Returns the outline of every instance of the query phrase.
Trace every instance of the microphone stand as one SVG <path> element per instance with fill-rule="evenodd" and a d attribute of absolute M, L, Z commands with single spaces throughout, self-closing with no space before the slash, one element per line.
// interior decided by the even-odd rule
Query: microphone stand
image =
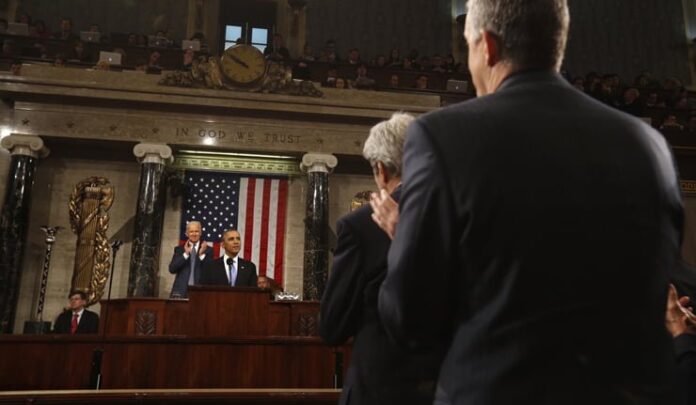
<path fill-rule="evenodd" d="M 112 295 L 113 278 L 116 256 L 119 249 L 124 242 L 120 240 L 113 241 L 111 246 L 112 250 L 112 258 L 109 279 L 109 286 L 107 296 L 107 300 L 109 303 L 106 308 L 102 323 L 101 347 L 94 349 L 91 367 L 90 379 L 90 383 L 89 387 L 98 390 L 101 388 L 102 379 L 101 368 L 102 359 L 104 351 L 106 331 L 108 324 L 111 293 Z"/>

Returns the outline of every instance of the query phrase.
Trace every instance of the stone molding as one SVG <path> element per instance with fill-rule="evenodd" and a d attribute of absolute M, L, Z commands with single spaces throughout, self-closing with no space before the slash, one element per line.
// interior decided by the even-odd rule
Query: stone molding
<path fill-rule="evenodd" d="M 300 167 L 303 172 L 311 173 L 316 172 L 331 173 L 338 163 L 337 159 L 333 154 L 311 153 L 311 152 L 303 155 Z"/>
<path fill-rule="evenodd" d="M 145 143 L 139 143 L 133 147 L 133 153 L 141 164 L 148 163 L 165 164 L 173 161 L 172 149 L 167 144 Z"/>
<path fill-rule="evenodd" d="M 10 151 L 13 156 L 16 155 L 28 156 L 34 158 L 44 158 L 48 156 L 50 152 L 48 148 L 46 148 L 43 141 L 40 137 L 32 135 L 11 134 L 0 141 L 1 146 Z"/>

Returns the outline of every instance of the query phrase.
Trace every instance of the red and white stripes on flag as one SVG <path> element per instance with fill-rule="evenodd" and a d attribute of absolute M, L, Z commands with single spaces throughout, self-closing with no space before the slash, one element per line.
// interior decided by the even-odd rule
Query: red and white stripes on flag
<path fill-rule="evenodd" d="M 288 178 L 245 175 L 230 173 L 202 171 L 186 171 L 186 179 L 190 189 L 190 194 L 184 201 L 182 210 L 180 243 L 186 243 L 186 224 L 191 221 L 198 221 L 202 223 L 203 229 L 202 239 L 213 246 L 216 258 L 225 253 L 221 243 L 222 231 L 233 227 L 240 232 L 242 239 L 241 257 L 256 264 L 259 275 L 266 275 L 283 286 L 284 251 L 288 188 Z"/>
<path fill-rule="evenodd" d="M 284 236 L 285 230 L 288 187 L 287 179 L 271 179 L 242 177 L 240 181 L 239 214 L 240 219 L 237 227 L 242 237 L 242 256 L 256 264 L 260 275 L 265 275 L 273 279 L 282 285 L 283 277 Z"/>

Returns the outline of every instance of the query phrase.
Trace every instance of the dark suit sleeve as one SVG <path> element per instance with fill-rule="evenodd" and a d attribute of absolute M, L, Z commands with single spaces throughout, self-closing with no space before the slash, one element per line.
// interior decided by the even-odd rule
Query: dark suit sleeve
<path fill-rule="evenodd" d="M 456 269 L 455 216 L 452 199 L 442 158 L 419 119 L 409 126 L 404 148 L 402 193 L 399 207 L 400 217 L 395 237 L 389 251 L 387 276 L 382 285 L 379 296 L 379 312 L 386 329 L 393 338 L 409 347 L 435 343 L 449 333 L 449 319 L 453 318 L 451 301 L 457 291 L 448 291 L 456 284 L 452 280 L 452 269 Z"/>
<path fill-rule="evenodd" d="M 201 272 L 199 282 L 202 285 L 213 285 L 212 278 L 212 274 L 215 261 L 211 260 L 210 261 L 204 260 L 201 264 Z M 206 258 L 207 260 L 207 255 Z"/>
<path fill-rule="evenodd" d="M 252 273 L 251 276 L 251 281 L 250 286 L 255 287 L 259 286 L 257 281 L 258 279 L 258 275 L 257 271 L 256 266 L 253 262 L 250 262 L 251 266 Z"/>
<path fill-rule="evenodd" d="M 70 326 L 67 315 L 68 312 L 63 311 L 56 319 L 54 325 L 53 333 L 60 334 L 65 334 L 70 332 Z"/>
<path fill-rule="evenodd" d="M 331 274 L 322 298 L 320 307 L 319 330 L 322 337 L 328 344 L 334 346 L 342 344 L 357 332 L 362 307 L 361 303 L 363 279 L 362 265 L 364 261 L 359 239 L 347 222 L 339 220 L 337 224 L 337 244 L 335 249 Z"/>
<path fill-rule="evenodd" d="M 81 331 L 83 333 L 98 333 L 99 325 L 99 317 L 96 313 L 89 311 L 85 311 L 83 314 L 85 324 Z"/>
<path fill-rule="evenodd" d="M 696 404 L 696 335 L 688 334 L 682 334 L 674 339 L 675 351 L 677 361 L 678 379 L 680 383 L 680 388 L 685 394 L 688 399 L 685 403 L 690 404 Z"/>
<path fill-rule="evenodd" d="M 169 272 L 172 274 L 176 274 L 184 268 L 187 263 L 189 263 L 189 259 L 186 259 L 183 255 L 184 251 L 182 247 L 178 246 L 174 248 L 173 256 L 169 266 Z"/>

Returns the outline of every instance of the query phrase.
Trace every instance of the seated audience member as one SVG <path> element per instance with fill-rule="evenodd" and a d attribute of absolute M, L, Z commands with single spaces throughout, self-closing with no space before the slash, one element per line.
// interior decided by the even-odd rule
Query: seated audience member
<path fill-rule="evenodd" d="M 620 110 L 637 117 L 641 117 L 644 116 L 644 109 L 642 104 L 640 101 L 640 95 L 639 91 L 635 88 L 631 87 L 626 89 L 623 94 L 623 99 L 618 106 Z"/>
<path fill-rule="evenodd" d="M 15 41 L 10 39 L 6 39 L 3 41 L 2 50 L 2 56 L 5 57 L 12 57 L 16 56 L 17 52 L 17 49 Z"/>
<path fill-rule="evenodd" d="M 361 63 L 360 53 L 359 52 L 358 48 L 353 48 L 349 50 L 349 52 L 347 62 L 348 64 L 353 65 L 357 65 Z"/>
<path fill-rule="evenodd" d="M 673 107 L 674 109 L 679 110 L 687 110 L 691 107 L 689 105 L 689 101 L 688 97 L 684 96 L 679 98 L 674 102 Z"/>
<path fill-rule="evenodd" d="M 348 85 L 347 81 L 343 78 L 341 77 L 337 77 L 335 81 L 334 87 L 338 89 L 344 89 L 349 88 Z"/>
<path fill-rule="evenodd" d="M 191 70 L 193 61 L 195 60 L 195 52 L 193 49 L 189 48 L 183 51 L 183 58 L 182 65 L 180 69 L 181 70 Z"/>
<path fill-rule="evenodd" d="M 324 48 L 321 51 L 319 61 L 324 62 L 333 63 L 337 63 L 341 61 L 337 54 L 335 40 L 330 39 L 325 42 Z"/>
<path fill-rule="evenodd" d="M 323 80 L 322 85 L 324 87 L 335 87 L 337 76 L 338 78 L 338 69 L 334 66 L 333 66 L 328 69 L 326 78 Z"/>
<path fill-rule="evenodd" d="M 675 114 L 668 114 L 659 128 L 660 130 L 679 131 L 683 130 L 683 126 L 679 123 Z"/>
<path fill-rule="evenodd" d="M 297 79 L 306 80 L 311 80 L 311 71 L 309 67 L 310 62 L 314 61 L 314 57 L 312 53 L 312 48 L 307 43 L 303 48 L 302 53 L 293 67 L 293 78 Z"/>
<path fill-rule="evenodd" d="M 375 61 L 374 66 L 378 68 L 383 68 L 388 67 L 386 55 L 378 55 Z"/>
<path fill-rule="evenodd" d="M 52 37 L 50 32 L 47 28 L 44 20 L 36 20 L 34 23 L 34 28 L 35 29 L 31 30 L 31 35 L 35 37 L 44 39 Z"/>
<path fill-rule="evenodd" d="M 12 75 L 19 76 L 21 75 L 22 64 L 21 60 L 14 60 L 11 65 L 10 67 L 10 71 Z"/>
<path fill-rule="evenodd" d="M 390 76 L 389 87 L 394 88 L 398 88 L 399 86 L 399 77 L 397 74 L 393 74 Z"/>
<path fill-rule="evenodd" d="M 350 337 L 354 337 L 353 350 L 349 367 L 343 387 L 340 403 L 371 404 L 433 404 L 436 381 L 443 354 L 422 349 L 416 354 L 395 343 L 386 332 L 377 310 L 379 288 L 387 272 L 387 257 L 390 246 L 390 238 L 371 220 L 372 210 L 369 205 L 364 205 L 336 221 L 337 239 L 331 273 L 320 303 L 319 331 L 326 344 L 334 346 L 344 344 Z M 363 154 L 373 169 L 374 182 L 379 189 L 385 190 L 398 200 L 401 192 L 402 154 L 407 129 L 413 120 L 412 116 L 397 112 L 387 121 L 381 122 L 372 128 L 363 148 Z"/>
<path fill-rule="evenodd" d="M 398 48 L 394 48 L 390 51 L 390 55 L 388 59 L 387 64 L 389 67 L 396 68 L 401 67 L 402 63 L 402 59 L 401 59 L 399 50 Z"/>
<path fill-rule="evenodd" d="M 403 59 L 403 62 L 401 68 L 403 70 L 415 70 L 415 68 L 413 64 L 413 60 L 407 57 Z"/>
<path fill-rule="evenodd" d="M 60 24 L 60 31 L 54 34 L 54 38 L 56 39 L 68 41 L 74 41 L 80 37 L 73 33 L 73 24 L 71 18 L 62 18 Z"/>
<path fill-rule="evenodd" d="M 367 76 L 367 66 L 363 63 L 358 66 L 356 70 L 356 76 L 353 82 L 353 87 L 357 89 L 373 89 L 375 85 L 375 80 Z"/>
<path fill-rule="evenodd" d="M 644 106 L 648 108 L 665 108 L 666 104 L 662 101 L 660 101 L 658 93 L 654 91 L 653 91 L 648 94 L 648 96 L 645 101 Z"/>
<path fill-rule="evenodd" d="M 65 67 L 66 62 L 66 58 L 65 55 L 61 54 L 57 54 L 54 58 L 53 65 L 55 67 Z"/>
<path fill-rule="evenodd" d="M 0 19 L 0 34 L 2 34 L 6 33 L 8 28 L 8 24 L 7 20 L 3 19 Z"/>
<path fill-rule="evenodd" d="M 208 262 L 203 262 L 200 281 L 201 285 L 219 285 L 257 287 L 257 273 L 255 264 L 238 256 L 241 248 L 241 235 L 237 230 L 229 229 L 223 233 L 222 240 L 222 245 L 224 249 L 224 256 Z"/>
<path fill-rule="evenodd" d="M 198 41 L 200 44 L 200 52 L 208 52 L 209 49 L 205 35 L 201 32 L 196 32 L 191 36 L 190 40 L 194 41 Z"/>
<path fill-rule="evenodd" d="M 290 61 L 291 57 L 288 49 L 284 45 L 284 40 L 282 34 L 276 33 L 273 37 L 271 44 L 264 49 L 264 55 L 267 59 L 275 61 Z"/>
<path fill-rule="evenodd" d="M 155 50 L 151 52 L 148 58 L 147 67 L 148 70 L 152 69 L 155 70 L 161 70 L 162 68 L 159 64 L 161 56 L 160 52 L 159 52 Z"/>
<path fill-rule="evenodd" d="M 427 90 L 428 88 L 428 80 L 429 80 L 427 75 L 419 75 L 416 80 L 415 83 L 415 88 L 421 90 Z"/>
<path fill-rule="evenodd" d="M 447 69 L 445 68 L 445 64 L 443 59 L 441 55 L 436 55 L 435 54 L 430 62 L 430 69 L 432 72 L 439 73 L 446 73 Z"/>
<path fill-rule="evenodd" d="M 84 334 L 97 333 L 99 325 L 99 316 L 95 313 L 84 308 L 87 302 L 87 295 L 81 291 L 71 291 L 69 295 L 69 300 L 68 309 L 58 316 L 55 322 L 54 329 L 54 333 L 65 334 Z"/>
<path fill-rule="evenodd" d="M 677 364 L 677 368 L 678 388 L 681 392 L 682 398 L 684 404 L 692 405 L 696 404 L 696 318 L 690 305 L 690 297 L 686 296 L 679 297 L 676 288 L 670 284 L 665 320 L 667 329 L 674 339 L 675 352 Z"/>
<path fill-rule="evenodd" d="M 142 34 L 138 34 L 137 37 L 137 46 L 141 47 L 145 47 L 148 46 L 148 37 Z"/>
<path fill-rule="evenodd" d="M 32 26 L 32 20 L 31 16 L 27 13 L 23 12 L 24 13 L 20 13 L 16 19 L 17 24 L 18 23 L 25 24 L 30 27 Z"/>
<path fill-rule="evenodd" d="M 677 90 L 683 87 L 683 86 L 682 82 L 678 79 L 674 77 L 669 77 L 664 80 L 663 85 L 663 89 L 668 91 Z"/>
<path fill-rule="evenodd" d="M 126 45 L 129 46 L 138 46 L 138 35 L 134 33 L 129 33 Z"/>
<path fill-rule="evenodd" d="M 76 40 L 69 54 L 69 59 L 78 61 L 83 62 L 91 62 L 92 58 L 91 54 L 85 49 L 84 43 L 80 40 Z"/>
<path fill-rule="evenodd" d="M 258 276 L 257 283 L 258 288 L 271 290 L 271 296 L 274 297 L 278 293 L 283 291 L 282 287 L 273 279 L 266 276 L 262 275 Z"/>
<path fill-rule="evenodd" d="M 110 64 L 109 62 L 105 60 L 100 60 L 102 61 L 98 61 L 96 65 L 94 66 L 94 70 L 99 71 L 110 71 Z"/>

